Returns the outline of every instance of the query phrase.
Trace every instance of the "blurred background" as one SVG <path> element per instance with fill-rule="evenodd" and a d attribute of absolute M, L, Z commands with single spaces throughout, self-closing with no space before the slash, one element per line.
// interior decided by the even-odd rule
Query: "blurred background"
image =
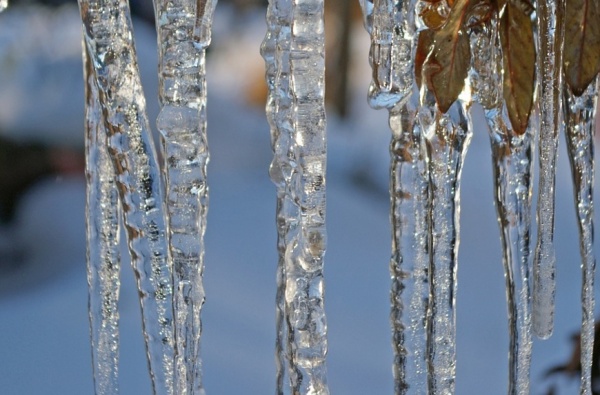
<path fill-rule="evenodd" d="M 81 57 L 81 26 L 76 3 L 54 0 L 37 3 L 15 0 L 0 17 L 0 373 L 0 395 L 76 395 L 93 393 L 87 310 L 84 225 L 83 88 Z M 274 310 L 276 253 L 275 190 L 266 173 L 272 156 L 265 107 L 264 63 L 258 50 L 265 33 L 266 0 L 221 0 L 217 6 L 212 44 L 207 59 L 209 143 L 212 157 L 209 167 L 210 204 L 206 242 L 205 285 L 208 297 L 203 313 L 203 355 L 206 390 L 210 394 L 266 394 L 274 392 Z M 329 380 L 332 394 L 392 394 L 388 267 L 390 246 L 387 112 L 370 110 L 365 100 L 370 77 L 368 54 L 369 42 L 355 1 L 327 0 L 328 208 L 328 251 L 326 257 L 326 306 L 329 328 Z M 505 295 L 498 226 L 493 202 L 491 161 L 487 130 L 479 108 L 474 106 L 475 130 L 463 173 L 460 252 L 459 257 L 457 394 L 506 394 L 508 343 Z M 578 378 L 566 376 L 544 377 L 547 369 L 567 362 L 573 350 L 572 336 L 578 332 L 580 317 L 580 269 L 577 231 L 567 157 L 561 139 L 557 177 L 556 241 L 557 245 L 557 301 L 555 334 L 549 341 L 535 341 L 532 370 L 532 394 L 545 394 L 555 385 L 557 394 L 577 394 Z M 125 395 L 150 394 L 135 282 L 123 247 L 121 299 L 121 391 Z M 150 120 L 157 119 L 156 41 L 150 0 L 132 1 L 137 49 Z"/>

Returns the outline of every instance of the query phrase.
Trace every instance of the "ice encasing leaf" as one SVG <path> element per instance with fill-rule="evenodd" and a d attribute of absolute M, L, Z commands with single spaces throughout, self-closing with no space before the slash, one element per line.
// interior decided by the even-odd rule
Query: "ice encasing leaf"
<path fill-rule="evenodd" d="M 563 58 L 565 81 L 576 96 L 581 96 L 587 87 L 600 70 L 600 3 L 596 0 L 567 0 L 566 5 L 565 37 Z"/>
<path fill-rule="evenodd" d="M 506 102 L 509 117 L 515 133 L 522 135 L 526 130 L 533 104 L 533 98 L 535 82 L 535 50 L 533 34 L 533 26 L 529 15 L 516 2 L 508 1 L 500 11 L 500 34 L 503 56 L 504 80 L 504 98 Z"/>

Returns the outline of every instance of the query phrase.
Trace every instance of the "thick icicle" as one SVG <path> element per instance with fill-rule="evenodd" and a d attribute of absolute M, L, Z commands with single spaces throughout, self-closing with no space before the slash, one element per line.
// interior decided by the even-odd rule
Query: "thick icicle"
<path fill-rule="evenodd" d="M 291 0 L 270 0 L 267 12 L 267 32 L 261 47 L 261 53 L 266 63 L 266 78 L 268 89 L 266 112 L 271 131 L 271 139 L 274 156 L 270 168 L 270 176 L 277 189 L 277 197 L 276 220 L 278 236 L 277 246 L 278 252 L 276 306 L 276 395 L 282 395 L 290 392 L 289 372 L 291 357 L 287 343 L 287 328 L 285 290 L 286 282 L 286 250 L 290 248 L 289 231 L 290 227 L 297 228 L 299 213 L 298 208 L 294 203 L 290 192 L 292 170 L 296 165 L 292 153 L 293 136 L 291 113 L 291 96 L 289 80 L 290 66 L 289 62 L 290 40 Z"/>
<path fill-rule="evenodd" d="M 593 142 L 595 127 L 595 117 L 597 101 L 597 84 L 594 80 L 580 97 L 575 96 L 567 86 L 564 90 L 564 106 L 566 117 L 566 138 L 574 185 L 575 203 L 579 229 L 582 276 L 582 284 L 581 295 L 582 303 L 581 346 L 581 365 L 582 369 L 580 394 L 592 394 L 592 380 L 591 373 L 594 344 L 594 273 L 596 264 L 593 249 L 593 219 L 594 215 L 593 200 L 594 158 L 594 147 Z"/>
<path fill-rule="evenodd" d="M 393 133 L 390 148 L 391 159 L 390 172 L 391 221 L 392 225 L 392 254 L 390 264 L 390 270 L 392 282 L 391 297 L 391 319 L 394 356 L 394 366 L 395 394 L 427 394 L 427 365 L 426 320 L 429 296 L 428 205 L 429 197 L 428 170 L 425 145 L 419 125 L 416 119 L 419 103 L 418 93 L 415 89 L 415 93 L 398 108 L 390 113 L 390 125 Z"/>
<path fill-rule="evenodd" d="M 494 176 L 494 193 L 502 244 L 508 309 L 510 346 L 509 351 L 509 382 L 508 395 L 529 394 L 529 378 L 532 348 L 529 281 L 530 229 L 531 225 L 532 163 L 532 132 L 530 127 L 523 135 L 519 135 L 512 129 L 505 102 L 502 97 L 501 50 L 497 27 L 497 21 L 494 17 L 490 23 L 473 29 L 470 36 L 472 53 L 472 69 L 470 75 L 475 100 L 482 104 L 490 131 L 490 138 Z"/>
<path fill-rule="evenodd" d="M 456 359 L 456 320 L 455 311 L 459 238 L 460 192 L 460 177 L 465 154 L 471 137 L 471 120 L 468 112 L 471 102 L 455 101 L 446 114 L 440 112 L 431 92 L 425 91 L 424 102 L 420 110 L 419 119 L 427 144 L 430 197 L 430 277 L 430 300 L 428 322 L 428 328 L 429 394 L 453 394 L 455 389 Z"/>
<path fill-rule="evenodd" d="M 172 277 L 167 258 L 168 250 L 166 243 L 163 209 L 163 193 L 160 181 L 160 174 L 145 112 L 145 101 L 139 77 L 128 4 L 125 0 L 81 0 L 79 4 L 84 28 L 85 44 L 91 58 L 105 125 L 108 134 L 107 143 L 120 195 L 132 264 L 136 273 L 149 366 L 155 394 L 171 394 L 173 389 L 173 342 Z"/>
<path fill-rule="evenodd" d="M 98 94 L 88 53 L 84 50 L 84 76 L 86 83 L 86 168 L 87 190 L 86 214 L 87 238 L 87 270 L 89 293 L 89 311 L 95 391 L 95 395 L 114 395 L 119 393 L 118 376 L 119 348 L 118 307 L 120 283 L 119 221 L 120 215 L 118 192 L 112 167 L 106 145 L 106 132 L 98 99 Z"/>
<path fill-rule="evenodd" d="M 161 108 L 157 121 L 162 140 L 166 188 L 167 234 L 169 249 L 173 262 L 173 306 L 175 313 L 174 329 L 175 337 L 175 393 L 180 394 L 204 394 L 202 382 L 202 363 L 200 353 L 200 343 L 202 327 L 201 312 L 205 297 L 202 278 L 204 266 L 204 237 L 208 204 L 208 191 L 206 173 L 209 154 L 207 143 L 205 60 L 205 53 L 211 39 L 212 16 L 216 5 L 216 0 L 200 2 L 193 0 L 155 0 L 155 5 L 159 52 L 159 100 Z"/>
<path fill-rule="evenodd" d="M 326 375 L 327 327 L 324 305 L 323 261 L 326 245 L 325 221 L 326 149 L 324 95 L 324 37 L 323 0 L 292 0 L 290 54 L 290 88 L 292 95 L 292 124 L 294 131 L 293 150 L 297 159 L 296 167 L 291 176 L 292 197 L 299 209 L 299 226 L 291 235 L 289 247 L 286 251 L 285 285 L 286 310 L 288 325 L 288 335 L 291 359 L 290 377 L 292 394 L 329 395 Z"/>
<path fill-rule="evenodd" d="M 551 336 L 553 330 L 555 285 L 555 254 L 553 242 L 554 222 L 555 169 L 558 139 L 561 119 L 561 100 L 562 60 L 564 32 L 564 20 L 565 0 L 537 0 L 537 9 L 538 43 L 537 58 L 540 113 L 540 134 L 539 143 L 540 179 L 537 212 L 538 234 L 533 266 L 532 317 L 533 332 L 539 337 L 545 339 Z"/>

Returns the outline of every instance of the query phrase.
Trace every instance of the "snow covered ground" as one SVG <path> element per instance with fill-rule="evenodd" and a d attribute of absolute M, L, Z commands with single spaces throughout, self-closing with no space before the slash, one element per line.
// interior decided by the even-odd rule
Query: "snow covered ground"
<path fill-rule="evenodd" d="M 257 49 L 264 32 L 262 18 L 254 15 L 236 21 L 243 37 L 229 37 L 222 26 L 233 26 L 233 16 L 222 8 L 217 19 L 214 46 L 209 56 L 209 79 L 210 206 L 206 239 L 206 255 L 203 354 L 207 394 L 269 394 L 274 392 L 274 315 L 276 235 L 274 220 L 275 190 L 266 173 L 271 157 L 267 124 L 262 110 L 244 105 L 241 90 L 251 71 L 263 66 Z M 370 110 L 364 98 L 369 77 L 365 38 L 362 30 L 357 49 L 362 54 L 355 67 L 353 115 L 345 122 L 329 117 L 328 228 L 328 251 L 326 257 L 326 306 L 329 328 L 329 382 L 333 395 L 392 394 L 390 333 L 388 319 L 390 229 L 388 215 L 389 203 L 384 190 L 387 182 L 387 114 Z M 87 286 L 85 272 L 84 177 L 44 180 L 25 196 L 13 226 L 0 228 L 1 260 L 21 259 L 21 268 L 0 277 L 0 395 L 76 395 L 93 393 L 87 317 Z M 498 228 L 493 204 L 490 152 L 486 128 L 476 130 L 466 161 L 462 185 L 461 238 L 459 261 L 457 394 L 506 394 L 508 341 L 503 276 Z M 570 357 L 569 336 L 578 330 L 580 276 L 578 242 L 567 159 L 564 150 L 560 152 L 557 182 L 557 301 L 555 334 L 549 341 L 535 342 L 532 372 L 532 393 L 541 395 L 549 383 L 542 378 L 543 370 Z M 123 265 L 121 294 L 121 388 L 124 395 L 150 394 L 150 387 L 144 353 L 137 295 L 130 267 Z M 144 75 L 154 75 L 153 35 L 139 27 L 136 32 L 143 38 L 138 44 Z M 69 123 L 83 124 L 82 105 L 73 112 L 60 115 Z M 352 181 L 358 171 L 372 176 L 373 184 L 368 188 Z M 145 85 L 148 98 L 156 92 L 156 83 L 146 77 Z M 564 393 L 576 393 L 575 381 L 563 383 Z M 70 76 L 76 82 L 81 72 L 75 60 Z M 83 103 L 82 84 L 74 82 L 81 91 L 72 91 Z M 155 114 L 155 100 L 149 100 L 150 112 Z M 7 100 L 0 87 L 0 103 Z M 37 125 L 50 122 L 42 117 Z"/>

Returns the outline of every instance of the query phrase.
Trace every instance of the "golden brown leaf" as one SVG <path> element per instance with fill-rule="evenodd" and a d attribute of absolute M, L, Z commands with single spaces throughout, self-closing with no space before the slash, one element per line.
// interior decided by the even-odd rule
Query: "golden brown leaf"
<path fill-rule="evenodd" d="M 422 72 L 428 87 L 433 93 L 440 111 L 445 113 L 463 90 L 470 65 L 470 48 L 468 35 L 464 29 L 464 24 L 467 19 L 471 0 L 456 0 L 445 24 L 438 30 L 433 32 L 433 48 L 425 60 Z"/>
<path fill-rule="evenodd" d="M 430 30 L 424 30 L 419 33 L 418 38 L 414 64 L 415 70 L 415 81 L 420 90 L 422 82 L 422 71 L 423 65 L 432 48 L 434 35 L 434 31 Z"/>
<path fill-rule="evenodd" d="M 596 0 L 567 0 L 566 5 L 566 26 L 563 58 L 564 64 L 565 80 L 575 95 L 581 95 L 600 70 L 600 2 Z"/>
<path fill-rule="evenodd" d="M 419 15 L 423 21 L 424 24 L 430 29 L 437 29 L 441 27 L 444 23 L 446 21 L 447 15 L 443 15 L 440 11 L 440 7 L 436 4 L 426 4 L 421 11 Z"/>
<path fill-rule="evenodd" d="M 500 35 L 503 54 L 504 78 L 504 96 L 513 130 L 519 135 L 524 133 L 526 129 L 533 104 L 535 69 L 535 53 L 533 37 L 533 28 L 530 16 L 523 12 L 521 6 L 512 1 L 508 1 L 505 6 L 500 16 Z"/>

